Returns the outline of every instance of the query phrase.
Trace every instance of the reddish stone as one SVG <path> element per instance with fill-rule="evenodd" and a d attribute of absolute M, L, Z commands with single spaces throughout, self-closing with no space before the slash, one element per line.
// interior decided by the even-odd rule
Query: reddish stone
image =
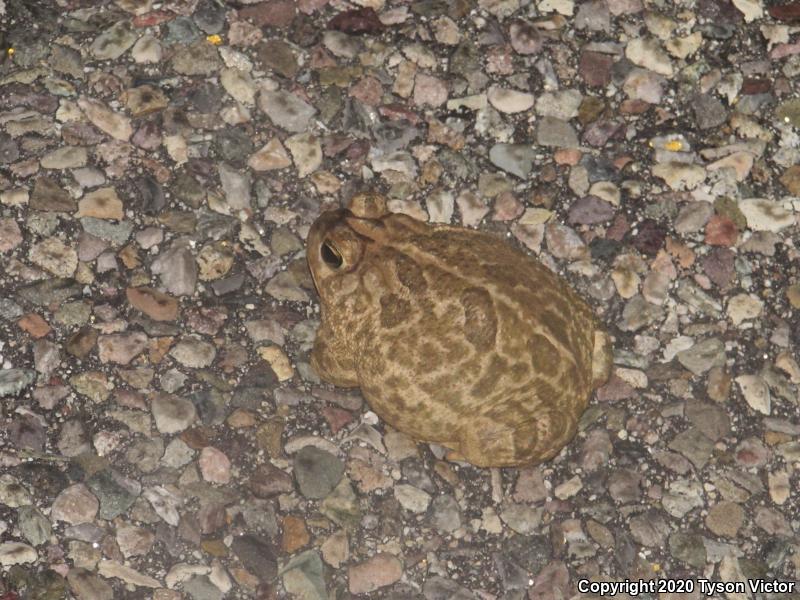
<path fill-rule="evenodd" d="M 175 14 L 165 10 L 158 10 L 134 17 L 132 21 L 133 26 L 139 28 L 143 28 L 155 26 L 161 23 L 170 21 L 175 18 Z"/>
<path fill-rule="evenodd" d="M 328 68 L 336 67 L 338 63 L 335 59 L 321 44 L 312 48 L 309 63 L 310 68 L 317 70 Z"/>
<path fill-rule="evenodd" d="M 767 8 L 767 11 L 770 16 L 778 20 L 785 21 L 791 21 L 800 20 L 800 2 L 793 2 L 782 5 L 772 6 Z"/>
<path fill-rule="evenodd" d="M 376 106 L 380 103 L 383 93 L 383 88 L 380 82 L 375 77 L 367 76 L 361 79 L 354 85 L 350 88 L 349 95 L 370 106 Z"/>
<path fill-rule="evenodd" d="M 561 149 L 557 149 L 554 154 L 554 160 L 557 164 L 574 166 L 580 161 L 582 154 L 580 150 L 576 149 L 563 148 Z"/>
<path fill-rule="evenodd" d="M 747 78 L 743 82 L 740 92 L 743 95 L 752 95 L 768 93 L 771 88 L 771 82 L 765 79 Z"/>
<path fill-rule="evenodd" d="M 291 24 L 295 17 L 297 8 L 296 3 L 292 0 L 272 0 L 269 1 L 245 7 L 239 10 L 239 17 L 250 21 L 254 24 L 261 27 L 268 26 L 279 28 L 286 28 Z"/>
<path fill-rule="evenodd" d="M 770 52 L 770 59 L 777 60 L 800 53 L 800 42 L 790 44 L 777 44 Z"/>
<path fill-rule="evenodd" d="M 406 120 L 410 123 L 417 124 L 421 122 L 421 119 L 418 114 L 400 103 L 392 103 L 390 104 L 381 105 L 378 109 L 379 114 L 391 121 L 402 120 Z"/>
<path fill-rule="evenodd" d="M 619 171 L 623 170 L 626 166 L 634 161 L 633 157 L 627 155 L 623 155 L 614 159 L 613 163 L 612 163 L 615 168 Z"/>
<path fill-rule="evenodd" d="M 616 375 L 612 375 L 607 383 L 596 390 L 596 399 L 601 402 L 615 402 L 628 399 L 637 398 L 636 390 L 629 384 Z"/>
<path fill-rule="evenodd" d="M 723 215 L 716 214 L 711 217 L 706 225 L 705 234 L 705 243 L 718 246 L 734 246 L 738 238 L 738 230 L 734 222 L 729 218 Z"/>
<path fill-rule="evenodd" d="M 620 106 L 620 114 L 630 114 L 637 115 L 642 114 L 648 110 L 652 105 L 644 100 L 636 99 L 627 99 L 622 102 Z"/>
<path fill-rule="evenodd" d="M 593 123 L 585 129 L 582 137 L 584 142 L 595 147 L 602 147 L 613 137 L 623 137 L 626 130 L 626 126 L 624 122 L 616 120 L 601 119 Z"/>
<path fill-rule="evenodd" d="M 653 219 L 646 219 L 639 225 L 637 233 L 633 236 L 632 244 L 636 249 L 645 254 L 654 257 L 663 245 L 666 237 L 666 230 Z"/>
<path fill-rule="evenodd" d="M 341 12 L 332 18 L 328 23 L 328 29 L 341 31 L 350 34 L 371 34 L 380 32 L 384 27 L 374 9 L 370 7 L 350 10 Z"/>
<path fill-rule="evenodd" d="M 305 521 L 301 518 L 290 515 L 286 515 L 283 519 L 282 528 L 283 532 L 281 545 L 282 549 L 285 553 L 290 554 L 308 544 L 310 540 L 310 536 L 306 526 Z"/>
<path fill-rule="evenodd" d="M 327 406 L 322 409 L 322 413 L 334 435 L 353 420 L 353 416 L 351 412 L 345 410 L 340 408 L 329 406 Z"/>
<path fill-rule="evenodd" d="M 618 241 L 622 241 L 629 230 L 630 227 L 624 215 L 620 213 L 615 217 L 613 222 L 606 232 L 606 238 Z"/>
<path fill-rule="evenodd" d="M 35 313 L 28 313 L 19 319 L 18 326 L 35 338 L 40 338 L 46 336 L 51 330 L 51 328 L 47 322 L 39 315 Z"/>
<path fill-rule="evenodd" d="M 726 287 L 732 280 L 735 274 L 734 261 L 735 255 L 733 251 L 724 247 L 716 247 L 703 257 L 701 261 L 702 267 L 705 273 L 714 284 L 721 288 Z"/>
<path fill-rule="evenodd" d="M 581 55 L 579 63 L 579 71 L 586 84 L 593 87 L 605 87 L 611 82 L 611 68 L 613 64 L 613 59 L 610 55 L 589 51 L 583 51 Z"/>

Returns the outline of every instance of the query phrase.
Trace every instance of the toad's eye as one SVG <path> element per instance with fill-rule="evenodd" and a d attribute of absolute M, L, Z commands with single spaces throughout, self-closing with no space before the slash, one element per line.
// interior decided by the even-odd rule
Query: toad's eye
<path fill-rule="evenodd" d="M 343 260 L 341 255 L 330 242 L 325 241 L 321 247 L 321 258 L 328 266 L 334 269 L 340 268 L 343 264 Z"/>

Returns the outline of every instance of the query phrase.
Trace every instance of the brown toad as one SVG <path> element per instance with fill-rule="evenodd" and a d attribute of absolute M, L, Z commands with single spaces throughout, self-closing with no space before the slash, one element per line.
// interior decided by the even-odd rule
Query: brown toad
<path fill-rule="evenodd" d="M 611 366 L 610 340 L 588 306 L 564 281 L 532 257 L 517 250 L 496 236 L 459 227 L 427 224 L 405 215 L 387 212 L 384 198 L 364 193 L 352 200 L 350 208 L 323 212 L 308 234 L 307 253 L 310 269 L 321 300 L 321 320 L 311 357 L 312 366 L 323 379 L 341 387 L 359 387 L 372 409 L 393 427 L 419 440 L 435 442 L 454 450 L 477 466 L 510 466 L 552 459 L 575 434 L 578 421 L 593 390 L 607 380 Z"/>

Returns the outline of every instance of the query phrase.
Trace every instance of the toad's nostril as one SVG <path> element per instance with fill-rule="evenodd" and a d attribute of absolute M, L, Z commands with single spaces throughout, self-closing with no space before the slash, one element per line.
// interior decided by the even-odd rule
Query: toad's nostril
<path fill-rule="evenodd" d="M 343 263 L 342 255 L 337 251 L 333 245 L 326 241 L 322 244 L 320 252 L 322 260 L 330 267 L 336 269 L 340 268 Z"/>

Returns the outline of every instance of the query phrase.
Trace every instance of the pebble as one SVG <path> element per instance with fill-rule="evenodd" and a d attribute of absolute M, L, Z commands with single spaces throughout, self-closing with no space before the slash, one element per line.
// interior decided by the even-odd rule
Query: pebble
<path fill-rule="evenodd" d="M 458 504 L 454 498 L 448 494 L 444 494 L 433 499 L 428 514 L 432 526 L 437 530 L 444 533 L 452 532 L 458 529 L 462 525 L 461 512 Z"/>
<path fill-rule="evenodd" d="M 123 204 L 114 187 L 105 187 L 93 191 L 86 194 L 78 203 L 78 208 L 77 217 L 90 217 L 101 219 L 122 220 L 124 216 Z"/>
<path fill-rule="evenodd" d="M 754 231 L 764 231 L 779 232 L 785 228 L 794 224 L 795 220 L 793 213 L 786 209 L 779 203 L 772 200 L 761 198 L 749 198 L 739 201 L 738 208 L 746 218 L 748 228 Z"/>
<path fill-rule="evenodd" d="M 257 86 L 251 75 L 245 71 L 235 68 L 227 68 L 222 70 L 220 77 L 220 81 L 223 87 L 230 96 L 246 106 L 254 106 L 257 90 Z"/>
<path fill-rule="evenodd" d="M 147 337 L 144 333 L 138 332 L 131 333 L 102 335 L 98 337 L 98 347 L 100 360 L 104 363 L 114 363 L 124 365 L 129 364 L 132 360 L 146 349 L 147 345 Z"/>
<path fill-rule="evenodd" d="M 541 525 L 543 510 L 541 507 L 534 507 L 526 504 L 518 503 L 510 503 L 503 507 L 499 515 L 501 520 L 513 531 L 521 535 L 530 535 L 538 531 Z"/>
<path fill-rule="evenodd" d="M 270 119 L 276 126 L 293 133 L 305 131 L 316 111 L 314 107 L 304 101 L 296 95 L 282 90 L 273 91 L 262 89 L 258 101 L 258 106 Z"/>
<path fill-rule="evenodd" d="M 129 118 L 119 113 L 112 110 L 98 100 L 85 97 L 78 98 L 78 105 L 84 113 L 89 121 L 99 129 L 115 139 L 126 141 L 130 138 L 133 132 L 131 122 Z"/>
<path fill-rule="evenodd" d="M 537 143 L 542 146 L 553 146 L 561 148 L 578 148 L 579 144 L 576 132 L 570 124 L 564 120 L 551 117 L 543 117 L 538 123 L 536 134 Z"/>
<path fill-rule="evenodd" d="M 636 38 L 629 41 L 625 50 L 625 56 L 634 64 L 664 76 L 669 77 L 673 76 L 673 67 L 671 61 L 657 40 L 653 38 Z"/>
<path fill-rule="evenodd" d="M 417 73 L 414 86 L 413 99 L 415 105 L 436 107 L 445 103 L 448 98 L 448 89 L 446 83 L 442 80 L 436 77 L 422 73 Z"/>
<path fill-rule="evenodd" d="M 129 303 L 136 309 L 141 311 L 155 321 L 171 321 L 178 318 L 179 310 L 179 305 L 176 299 L 155 289 L 148 287 L 141 287 L 137 288 L 126 288 L 126 296 Z"/>
<path fill-rule="evenodd" d="M 572 89 L 568 89 L 551 92 L 546 92 L 537 97 L 536 102 L 536 112 L 538 115 L 560 119 L 566 121 L 578 116 L 580 106 L 584 99 L 583 95 L 578 90 Z"/>
<path fill-rule="evenodd" d="M 311 600 L 323 600 L 328 597 L 324 576 L 324 568 L 319 553 L 313 550 L 309 550 L 294 557 L 285 567 L 282 574 L 284 587 L 288 593 Z"/>
<path fill-rule="evenodd" d="M 129 49 L 133 45 L 137 38 L 136 34 L 132 30 L 128 21 L 123 20 L 116 23 L 104 31 L 94 39 L 90 47 L 93 56 L 99 60 L 113 60 L 118 58 Z"/>
<path fill-rule="evenodd" d="M 172 244 L 169 249 L 161 253 L 151 264 L 152 273 L 159 275 L 163 286 L 170 294 L 177 296 L 193 295 L 198 275 L 198 266 L 190 249 L 188 241 L 179 239 Z"/>
<path fill-rule="evenodd" d="M 53 150 L 43 156 L 40 162 L 41 166 L 48 169 L 62 169 L 82 167 L 86 165 L 88 158 L 88 154 L 86 148 L 75 146 L 67 146 Z"/>
<path fill-rule="evenodd" d="M 167 434 L 176 433 L 183 431 L 193 424 L 197 417 L 197 412 L 193 403 L 188 399 L 166 393 L 159 393 L 154 395 L 151 401 L 151 409 L 156 426 L 159 432 Z"/>
<path fill-rule="evenodd" d="M 212 483 L 225 484 L 230 483 L 231 473 L 231 466 L 230 461 L 226 455 L 214 447 L 208 446 L 201 451 L 199 458 L 199 463 L 200 469 L 203 479 Z"/>
<path fill-rule="evenodd" d="M 398 581 L 403 573 L 403 566 L 398 558 L 388 553 L 378 553 L 366 561 L 348 568 L 348 578 L 350 594 L 366 594 L 390 585 Z"/>
<path fill-rule="evenodd" d="M 717 338 L 710 338 L 697 342 L 689 349 L 678 352 L 676 356 L 679 362 L 685 367 L 697 375 L 701 375 L 716 366 L 724 366 L 725 360 L 725 347 L 722 341 Z"/>
<path fill-rule="evenodd" d="M 146 33 L 137 40 L 131 49 L 131 55 L 134 61 L 141 64 L 146 63 L 161 63 L 163 56 L 163 47 L 157 38 Z"/>
<path fill-rule="evenodd" d="M 85 484 L 78 483 L 64 489 L 55 499 L 51 507 L 50 518 L 54 521 L 63 521 L 73 525 L 93 522 L 99 510 L 99 501 L 89 490 Z"/>
<path fill-rule="evenodd" d="M 608 221 L 614 216 L 615 211 L 612 205 L 605 201 L 595 196 L 590 195 L 577 200 L 570 206 L 568 216 L 568 222 L 571 224 L 593 224 Z"/>
<path fill-rule="evenodd" d="M 489 158 L 492 164 L 505 171 L 522 179 L 526 179 L 531 173 L 533 166 L 533 162 L 536 156 L 536 151 L 533 146 L 520 144 L 496 144 L 490 149 Z"/>
<path fill-rule="evenodd" d="M 716 98 L 708 94 L 700 94 L 693 97 L 692 104 L 697 124 L 700 129 L 709 129 L 717 127 L 723 124 L 727 119 L 727 112 L 723 104 Z"/>
<path fill-rule="evenodd" d="M 291 155 L 298 172 L 298 177 L 305 177 L 319 168 L 322 162 L 322 149 L 318 138 L 308 133 L 300 133 L 287 138 L 286 145 Z"/>
<path fill-rule="evenodd" d="M 744 374 L 735 378 L 736 383 L 738 384 L 747 404 L 754 410 L 760 413 L 768 415 L 771 413 L 771 395 L 768 387 L 764 381 L 760 376 L 753 374 Z"/>
<path fill-rule="evenodd" d="M 698 165 L 679 162 L 669 162 L 665 163 L 659 163 L 652 168 L 652 174 L 657 177 L 661 178 L 673 190 L 691 190 L 695 188 L 703 182 L 706 176 L 705 169 Z"/>
<path fill-rule="evenodd" d="M 534 105 L 534 96 L 531 94 L 512 89 L 502 88 L 497 86 L 493 86 L 488 89 L 487 98 L 490 104 L 500 112 L 510 114 L 527 111 Z"/>
<path fill-rule="evenodd" d="M 298 451 L 294 458 L 294 474 L 300 491 L 306 498 L 313 499 L 323 498 L 331 493 L 342 478 L 344 471 L 344 464 L 335 456 L 314 446 L 306 446 Z"/>
<path fill-rule="evenodd" d="M 394 495 L 397 500 L 404 509 L 417 514 L 424 513 L 427 509 L 431 500 L 430 494 L 414 486 L 406 484 L 397 484 L 394 489 Z"/>
<path fill-rule="evenodd" d="M 59 212 L 71 212 L 75 210 L 76 204 L 67 191 L 61 188 L 53 179 L 42 175 L 37 178 L 34 183 L 34 188 L 29 201 L 30 207 L 35 210 Z"/>
<path fill-rule="evenodd" d="M 209 43 L 204 39 L 200 39 L 188 45 L 179 45 L 172 57 L 171 62 L 173 70 L 180 74 L 190 76 L 209 76 L 218 72 L 221 66 L 222 66 L 218 51 L 215 46 Z"/>

